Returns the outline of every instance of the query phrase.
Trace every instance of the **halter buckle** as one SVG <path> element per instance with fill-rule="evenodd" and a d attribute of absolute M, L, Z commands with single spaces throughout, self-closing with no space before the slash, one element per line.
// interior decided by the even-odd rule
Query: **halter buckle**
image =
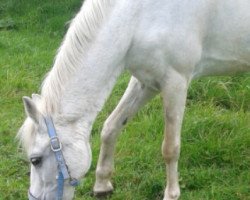
<path fill-rule="evenodd" d="M 61 142 L 60 142 L 58 137 L 56 136 L 50 138 L 51 149 L 54 153 L 55 152 L 61 151 L 62 147 Z"/>

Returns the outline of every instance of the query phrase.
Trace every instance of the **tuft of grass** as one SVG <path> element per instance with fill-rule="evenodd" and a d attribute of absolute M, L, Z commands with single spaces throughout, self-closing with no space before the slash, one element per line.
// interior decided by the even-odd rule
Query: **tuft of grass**
<path fill-rule="evenodd" d="M 179 167 L 182 193 L 181 200 L 248 200 L 250 196 L 249 186 L 250 182 L 250 111 L 250 75 L 243 75 L 231 77 L 216 77 L 197 80 L 192 83 L 188 94 L 187 105 L 182 132 L 182 149 Z M 19 150 L 18 145 L 14 138 L 24 118 L 24 112 L 21 97 L 39 91 L 40 84 L 45 74 L 51 68 L 56 51 L 66 30 L 65 23 L 73 17 L 81 4 L 80 0 L 42 1 L 34 0 L 0 0 L 0 33 L 0 103 L 1 107 L 0 118 L 0 200 L 27 199 L 27 190 L 29 186 L 29 164 Z M 107 199 L 113 200 L 158 200 L 162 199 L 165 185 L 165 165 L 161 155 L 161 144 L 163 137 L 163 130 L 164 124 L 161 97 L 157 96 L 138 113 L 122 132 L 118 141 L 115 157 L 116 165 L 113 180 L 115 187 L 114 194 Z M 94 182 L 94 172 L 99 151 L 100 142 L 99 135 L 104 121 L 117 104 L 127 85 L 130 75 L 126 72 L 120 78 L 105 106 L 95 122 L 92 132 L 93 163 L 89 172 L 77 190 L 75 199 L 83 199 L 90 200 L 95 199 L 92 195 L 92 189 Z"/>

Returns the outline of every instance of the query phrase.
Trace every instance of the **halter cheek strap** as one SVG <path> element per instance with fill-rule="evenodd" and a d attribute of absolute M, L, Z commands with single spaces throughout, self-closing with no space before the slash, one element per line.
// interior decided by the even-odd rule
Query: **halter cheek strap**
<path fill-rule="evenodd" d="M 76 186 L 79 184 L 78 180 L 74 179 L 72 179 L 69 173 L 68 168 L 64 159 L 62 151 L 62 145 L 57 136 L 55 128 L 51 117 L 49 115 L 48 117 L 44 117 L 45 122 L 50 140 L 50 142 L 51 150 L 54 152 L 57 164 L 58 164 L 58 174 L 56 178 L 57 178 L 57 196 L 56 200 L 62 200 L 63 198 L 64 181 L 68 179 L 71 186 Z M 33 196 L 30 191 L 28 192 L 29 200 L 40 200 L 37 198 Z"/>
<path fill-rule="evenodd" d="M 44 119 L 46 124 L 49 137 L 50 138 L 51 150 L 54 152 L 55 156 L 58 166 L 57 186 L 57 199 L 60 200 L 63 198 L 63 195 L 64 181 L 68 179 L 70 180 L 70 185 L 74 186 L 78 185 L 78 181 L 76 179 L 72 179 L 70 176 L 68 169 L 63 156 L 62 150 L 62 146 L 57 136 L 55 128 L 52 120 L 51 117 L 45 117 Z"/>

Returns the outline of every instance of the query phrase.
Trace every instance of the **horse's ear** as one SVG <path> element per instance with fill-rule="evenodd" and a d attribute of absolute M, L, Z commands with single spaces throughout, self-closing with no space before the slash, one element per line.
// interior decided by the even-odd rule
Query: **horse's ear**
<path fill-rule="evenodd" d="M 38 124 L 40 120 L 41 116 L 41 114 L 38 110 L 34 102 L 31 98 L 25 96 L 21 99 L 23 99 L 23 101 L 25 109 L 27 116 L 31 118 L 34 122 Z"/>
<path fill-rule="evenodd" d="M 38 103 L 41 99 L 41 96 L 38 94 L 32 94 L 32 101 L 33 99 L 34 103 Z"/>

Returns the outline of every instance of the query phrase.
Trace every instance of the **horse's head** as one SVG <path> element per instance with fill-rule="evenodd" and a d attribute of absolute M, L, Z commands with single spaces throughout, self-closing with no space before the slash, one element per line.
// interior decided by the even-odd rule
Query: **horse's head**
<path fill-rule="evenodd" d="M 78 180 L 86 174 L 90 166 L 91 160 L 91 152 L 88 138 L 84 137 L 83 130 L 84 127 L 80 121 L 69 121 L 58 115 L 53 114 L 53 115 L 46 114 L 41 112 L 41 107 L 42 101 L 41 97 L 33 94 L 32 99 L 24 96 L 23 100 L 27 118 L 20 130 L 19 135 L 22 144 L 27 153 L 28 158 L 31 164 L 29 198 L 43 200 L 57 199 L 63 192 L 63 199 L 72 199 L 74 194 L 74 187 L 72 187 L 72 180 Z"/>

